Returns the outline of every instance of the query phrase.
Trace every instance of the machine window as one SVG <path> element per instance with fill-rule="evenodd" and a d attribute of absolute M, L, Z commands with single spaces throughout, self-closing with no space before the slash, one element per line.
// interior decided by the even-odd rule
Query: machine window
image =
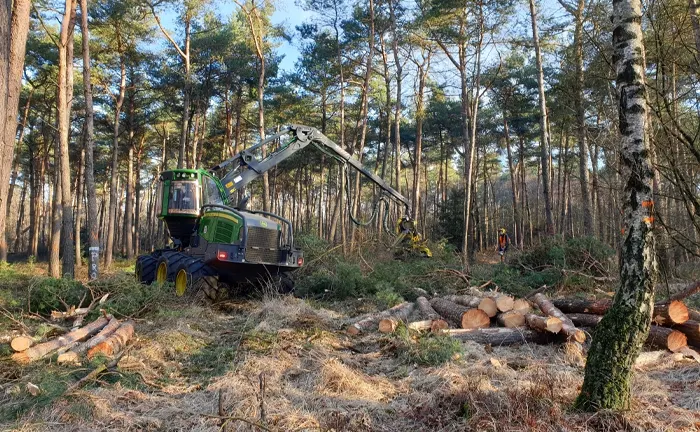
<path fill-rule="evenodd" d="M 224 205 L 220 192 L 214 180 L 207 176 L 203 176 L 204 196 L 204 204 L 213 204 Z"/>
<path fill-rule="evenodd" d="M 172 214 L 180 213 L 183 214 L 199 214 L 199 187 L 197 181 L 172 181 L 170 187 L 168 205 L 168 212 Z"/>

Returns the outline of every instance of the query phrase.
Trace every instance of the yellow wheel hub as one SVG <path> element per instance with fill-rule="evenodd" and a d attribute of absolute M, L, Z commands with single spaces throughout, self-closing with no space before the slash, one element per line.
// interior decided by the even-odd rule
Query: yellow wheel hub
<path fill-rule="evenodd" d="M 161 262 L 158 266 L 156 274 L 156 280 L 157 284 L 161 285 L 165 283 L 167 280 L 167 265 L 165 262 Z"/>
<path fill-rule="evenodd" d="M 187 273 L 185 269 L 180 269 L 177 274 L 175 281 L 175 288 L 177 296 L 183 296 L 187 288 Z"/>

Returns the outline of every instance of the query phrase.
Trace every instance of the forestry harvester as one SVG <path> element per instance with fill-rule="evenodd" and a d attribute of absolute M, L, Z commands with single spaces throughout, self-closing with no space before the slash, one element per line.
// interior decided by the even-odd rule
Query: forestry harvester
<path fill-rule="evenodd" d="M 179 169 L 162 172 L 159 178 L 156 207 L 159 217 L 167 226 L 172 243 L 168 248 L 138 257 L 135 269 L 137 277 L 144 284 L 174 282 L 176 295 L 182 295 L 199 280 L 205 281 L 204 289 L 216 282 L 231 284 L 264 280 L 275 282 L 281 291 L 288 292 L 294 288 L 288 274 L 304 264 L 303 252 L 295 247 L 292 224 L 289 220 L 269 212 L 247 209 L 245 196 L 235 207 L 230 202 L 250 183 L 298 151 L 310 145 L 339 161 L 345 168 L 350 165 L 370 180 L 383 191 L 377 203 L 392 199 L 404 205 L 406 214 L 397 224 L 398 238 L 395 244 L 403 243 L 404 247 L 424 256 L 432 256 L 418 234 L 409 213 L 408 200 L 377 176 L 363 167 L 361 163 L 315 128 L 290 124 L 277 133 L 208 170 L 198 169 Z M 262 149 L 268 149 L 267 157 L 259 158 L 253 154 Z M 286 143 L 272 148 L 286 136 Z"/>

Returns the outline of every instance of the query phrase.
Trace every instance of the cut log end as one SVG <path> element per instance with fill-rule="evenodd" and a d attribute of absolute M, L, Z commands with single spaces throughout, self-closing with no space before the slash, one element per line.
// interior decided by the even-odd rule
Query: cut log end
<path fill-rule="evenodd" d="M 32 338 L 25 336 L 19 336 L 14 338 L 13 338 L 10 344 L 12 349 L 17 352 L 22 352 L 26 350 L 32 346 L 34 342 Z"/>
<path fill-rule="evenodd" d="M 505 295 L 501 295 L 494 298 L 498 311 L 503 312 L 507 312 L 513 309 L 514 305 L 514 301 L 513 297 Z"/>
<path fill-rule="evenodd" d="M 533 314 L 527 314 L 525 318 L 526 318 L 526 322 L 529 327 L 535 330 L 552 333 L 554 334 L 558 333 L 562 330 L 563 322 L 559 318 L 548 316 L 541 316 Z"/>
<path fill-rule="evenodd" d="M 32 360 L 26 352 L 19 352 L 12 355 L 12 360 L 18 363 L 23 364 L 27 364 L 31 362 Z"/>
<path fill-rule="evenodd" d="M 432 333 L 437 333 L 441 332 L 441 331 L 449 328 L 449 324 L 444 320 L 440 319 L 436 320 L 433 320 L 432 324 L 430 329 Z"/>
<path fill-rule="evenodd" d="M 679 351 L 681 349 L 687 346 L 687 337 L 683 333 L 676 331 L 672 331 L 668 337 L 666 342 L 669 350 L 673 352 Z"/>
<path fill-rule="evenodd" d="M 520 313 L 524 315 L 525 315 L 531 311 L 531 307 L 529 302 L 527 300 L 523 299 L 516 299 L 513 304 L 513 306 L 512 310 Z"/>
<path fill-rule="evenodd" d="M 487 297 L 482 299 L 477 308 L 485 313 L 489 318 L 497 316 L 498 310 L 497 304 L 494 299 Z"/>
<path fill-rule="evenodd" d="M 346 330 L 346 333 L 352 336 L 355 336 L 361 333 L 361 330 L 359 329 L 354 325 L 350 325 Z"/>
<path fill-rule="evenodd" d="M 497 320 L 500 325 L 507 328 L 513 328 L 520 327 L 525 325 L 525 316 L 520 313 L 510 310 L 512 311 L 504 312 L 498 315 Z"/>
<path fill-rule="evenodd" d="M 654 310 L 654 322 L 659 325 L 664 325 L 681 324 L 689 320 L 689 311 L 686 305 L 680 301 L 674 300 L 667 304 L 656 304 Z"/>
<path fill-rule="evenodd" d="M 393 333 L 399 325 L 399 321 L 394 319 L 388 318 L 384 318 L 386 319 L 382 319 L 379 321 L 378 328 L 379 332 L 384 333 Z"/>
<path fill-rule="evenodd" d="M 470 309 L 462 314 L 461 321 L 461 327 L 464 329 L 479 329 L 488 328 L 490 325 L 490 318 L 487 313 L 480 309 Z"/>

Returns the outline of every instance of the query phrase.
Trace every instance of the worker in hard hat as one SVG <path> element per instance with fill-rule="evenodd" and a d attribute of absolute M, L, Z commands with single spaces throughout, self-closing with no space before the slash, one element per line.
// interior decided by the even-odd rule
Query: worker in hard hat
<path fill-rule="evenodd" d="M 511 241 L 507 233 L 505 228 L 501 228 L 499 231 L 497 246 L 497 251 L 500 256 L 501 263 L 505 263 L 505 254 L 509 247 Z"/>

